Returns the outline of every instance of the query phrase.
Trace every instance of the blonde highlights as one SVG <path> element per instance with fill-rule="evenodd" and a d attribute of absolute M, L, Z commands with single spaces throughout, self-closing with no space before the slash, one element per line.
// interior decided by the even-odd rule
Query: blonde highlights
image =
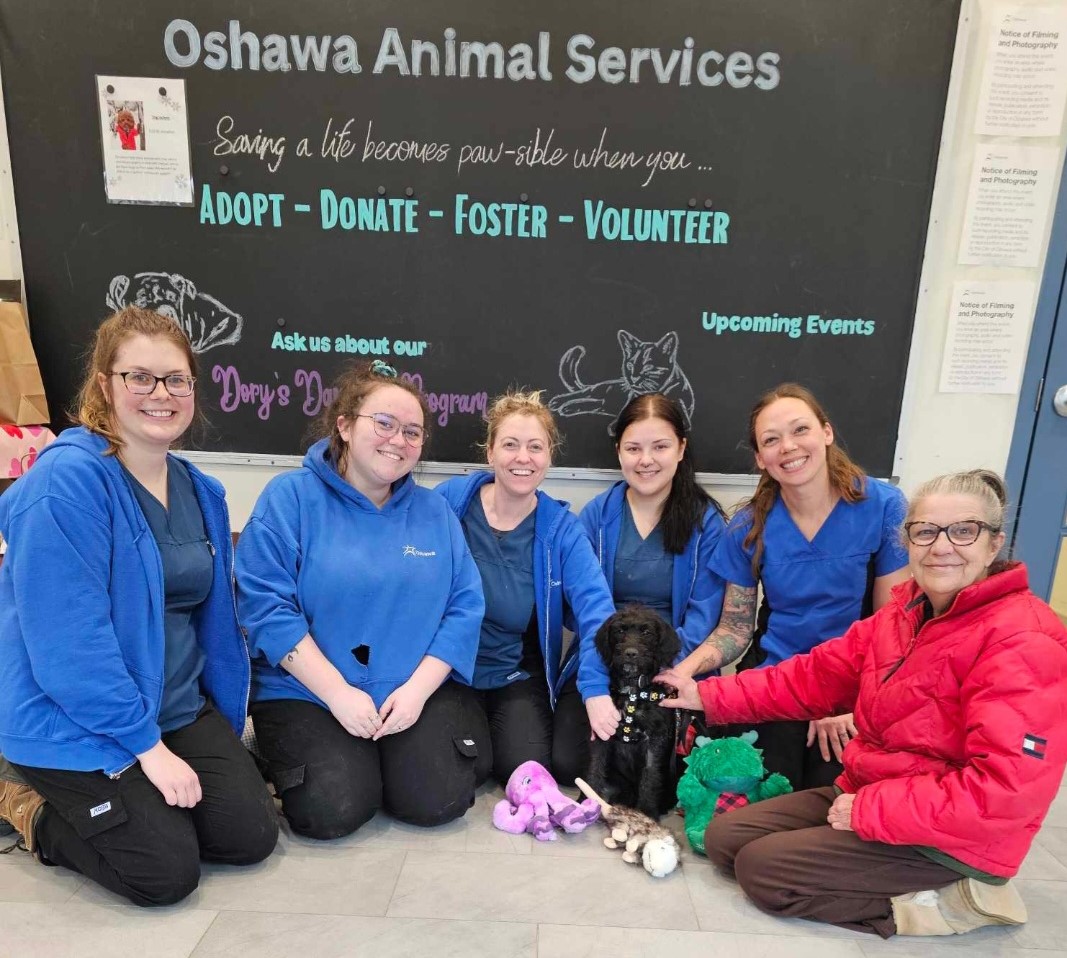
<path fill-rule="evenodd" d="M 535 417 L 544 429 L 548 438 L 550 455 L 553 460 L 562 443 L 562 439 L 552 412 L 541 400 L 542 390 L 509 389 L 506 393 L 493 399 L 490 403 L 485 416 L 487 423 L 487 435 L 483 450 L 486 454 L 492 448 L 502 423 L 510 415 L 522 415 Z"/>

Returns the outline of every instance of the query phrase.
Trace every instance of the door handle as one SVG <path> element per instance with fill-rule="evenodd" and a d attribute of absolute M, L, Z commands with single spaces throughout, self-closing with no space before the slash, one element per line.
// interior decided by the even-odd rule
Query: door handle
<path fill-rule="evenodd" d="M 1056 392 L 1053 399 L 1054 410 L 1059 416 L 1067 418 L 1067 384 L 1060 387 Z"/>

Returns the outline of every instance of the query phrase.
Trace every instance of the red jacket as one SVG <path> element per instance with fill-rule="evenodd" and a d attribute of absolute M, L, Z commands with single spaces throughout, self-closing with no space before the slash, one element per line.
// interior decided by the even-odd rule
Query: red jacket
<path fill-rule="evenodd" d="M 1008 878 L 1016 873 L 1060 785 L 1067 759 L 1067 630 L 1048 606 L 1029 591 L 1025 566 L 1016 564 L 961 591 L 945 613 L 922 624 L 924 597 L 913 580 L 896 587 L 888 604 L 871 617 L 854 624 L 845 635 L 774 667 L 701 682 L 699 689 L 708 720 L 717 723 L 810 718 L 853 711 L 858 736 L 847 745 L 839 787 L 856 795 L 851 815 L 852 828 L 862 839 L 898 845 L 931 846 L 979 870 Z"/>

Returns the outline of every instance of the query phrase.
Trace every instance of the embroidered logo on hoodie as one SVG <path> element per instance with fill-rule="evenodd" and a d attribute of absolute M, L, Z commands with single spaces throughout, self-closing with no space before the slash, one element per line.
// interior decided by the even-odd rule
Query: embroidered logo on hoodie
<path fill-rule="evenodd" d="M 424 551 L 418 550 L 414 545 L 405 545 L 403 548 L 403 556 L 428 557 L 432 557 L 436 556 L 436 551 Z"/>

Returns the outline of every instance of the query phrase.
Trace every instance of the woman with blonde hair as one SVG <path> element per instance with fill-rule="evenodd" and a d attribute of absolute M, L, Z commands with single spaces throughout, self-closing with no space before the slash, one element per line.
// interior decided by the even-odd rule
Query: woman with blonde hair
<path fill-rule="evenodd" d="M 749 414 L 749 441 L 761 476 L 753 497 L 736 512 L 711 559 L 709 568 L 727 583 L 721 618 L 709 637 L 677 666 L 680 674 L 701 675 L 734 662 L 751 646 L 738 668 L 768 667 L 809 651 L 884 605 L 893 586 L 907 578 L 907 556 L 898 536 L 906 501 L 898 489 L 866 475 L 838 445 L 828 416 L 809 389 L 787 382 L 762 395 Z M 767 722 L 757 730 L 767 769 L 785 774 L 795 789 L 830 783 L 840 771 L 840 756 L 855 730 L 851 715 L 843 714 L 808 722 Z M 762 586 L 764 599 L 757 618 L 757 586 Z"/>
<path fill-rule="evenodd" d="M 591 642 L 598 628 L 615 611 L 611 595 L 586 534 L 566 504 L 539 491 L 560 440 L 557 425 L 539 393 L 515 390 L 493 400 L 488 411 L 485 449 L 489 470 L 451 479 L 437 487 L 460 520 L 481 576 L 486 602 L 473 678 L 475 713 L 483 724 L 479 736 L 479 780 L 492 773 L 503 784 L 518 765 L 529 760 L 539 761 L 566 785 L 587 771 L 590 731 L 605 740 L 613 734 L 620 719 L 608 693 L 608 674 Z M 583 639 L 563 651 L 564 617 L 572 614 Z"/>
<path fill-rule="evenodd" d="M 201 859 L 234 864 L 254 864 L 271 854 L 279 831 L 272 801 L 251 758 L 238 738 L 245 725 L 250 666 L 233 606 L 231 535 L 222 486 L 170 451 L 195 418 L 197 362 L 189 342 L 172 319 L 129 306 L 100 326 L 79 402 L 80 427 L 67 430 L 41 453 L 33 469 L 0 499 L 0 532 L 9 545 L 0 573 L 0 643 L 5 651 L 0 677 L 0 749 L 27 784 L 0 782 L 0 815 L 19 830 L 26 848 L 42 862 L 65 865 L 139 905 L 173 904 L 198 885 Z"/>

